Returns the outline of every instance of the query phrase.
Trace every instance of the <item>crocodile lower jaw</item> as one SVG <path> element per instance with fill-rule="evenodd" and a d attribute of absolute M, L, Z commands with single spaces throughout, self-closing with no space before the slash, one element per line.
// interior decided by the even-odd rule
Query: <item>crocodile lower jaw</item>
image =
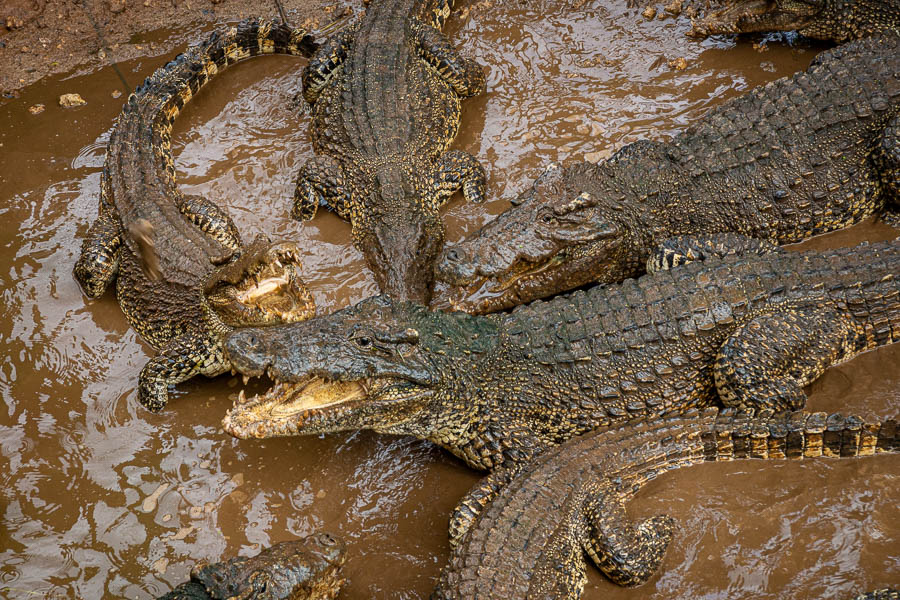
<path fill-rule="evenodd" d="M 379 398 L 388 395 L 391 390 L 409 384 L 403 380 L 391 378 L 369 378 L 352 381 L 335 381 L 313 376 L 309 376 L 297 382 L 277 382 L 263 394 L 246 398 L 243 389 L 231 410 L 227 412 L 223 422 L 224 429 L 230 434 L 242 439 L 272 437 L 344 430 L 342 417 L 349 415 L 366 405 L 379 402 Z"/>

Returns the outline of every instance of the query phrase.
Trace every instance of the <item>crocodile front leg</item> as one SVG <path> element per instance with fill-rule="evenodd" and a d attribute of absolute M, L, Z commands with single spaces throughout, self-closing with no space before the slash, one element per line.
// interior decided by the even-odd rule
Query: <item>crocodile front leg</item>
<path fill-rule="evenodd" d="M 465 199 L 471 202 L 483 202 L 486 197 L 485 171 L 476 158 L 465 152 L 457 150 L 451 150 L 444 153 L 440 158 L 430 178 L 429 184 L 432 190 L 432 202 L 435 210 L 439 209 L 458 189 L 462 188 Z"/>
<path fill-rule="evenodd" d="M 875 344 L 868 341 L 865 328 L 844 308 L 807 302 L 785 302 L 766 307 L 749 317 L 724 343 L 718 351 L 714 368 L 715 381 L 720 398 L 726 406 L 748 409 L 769 408 L 778 411 L 802 409 L 807 399 L 802 387 L 817 379 L 828 367 L 853 356 Z"/>
<path fill-rule="evenodd" d="M 474 61 L 461 57 L 444 34 L 431 26 L 414 20 L 410 25 L 410 32 L 421 58 L 438 72 L 441 77 L 460 97 L 469 97 L 484 93 L 486 86 L 485 76 L 482 67 Z"/>
<path fill-rule="evenodd" d="M 345 220 L 350 220 L 351 212 L 350 196 L 344 181 L 343 169 L 337 160 L 329 156 L 319 155 L 307 161 L 301 169 L 296 185 L 291 215 L 294 219 L 303 221 L 310 220 L 314 217 L 319 206 L 329 207 Z"/>
<path fill-rule="evenodd" d="M 884 187 L 885 197 L 885 206 L 881 215 L 882 220 L 891 226 L 900 228 L 900 113 L 890 120 L 881 137 L 880 143 L 873 156 Z"/>
<path fill-rule="evenodd" d="M 674 529 L 674 519 L 665 515 L 654 516 L 634 524 L 627 517 L 621 494 L 609 481 L 604 479 L 588 490 L 583 510 L 587 537 L 583 541 L 583 548 L 600 570 L 615 583 L 622 586 L 637 586 L 647 581 L 657 570 L 671 541 Z"/>
<path fill-rule="evenodd" d="M 217 241 L 231 252 L 215 259 L 213 264 L 223 264 L 242 248 L 242 244 L 239 232 L 229 214 L 212 202 L 201 196 L 195 195 L 187 195 L 181 199 L 178 206 L 183 215 L 193 224 L 205 233 Z"/>
<path fill-rule="evenodd" d="M 74 274 L 86 295 L 91 298 L 99 298 L 115 278 L 119 263 L 119 251 L 123 242 L 121 226 L 117 218 L 110 209 L 102 206 L 100 214 L 91 226 L 85 239 L 82 243 L 81 253 L 74 269 Z"/>
<path fill-rule="evenodd" d="M 330 37 L 318 50 L 303 71 L 302 76 L 303 97 L 309 105 L 313 105 L 317 100 L 321 92 L 337 70 L 346 59 L 358 27 L 358 23 Z"/>
<path fill-rule="evenodd" d="M 169 386 L 183 382 L 201 373 L 211 377 L 225 372 L 226 366 L 222 344 L 208 335 L 196 330 L 191 330 L 169 341 L 143 368 L 139 377 L 139 402 L 152 412 L 158 412 L 166 406 L 169 394 L 168 390 Z"/>
<path fill-rule="evenodd" d="M 776 253 L 781 251 L 777 245 L 768 241 L 753 238 L 736 233 L 720 233 L 714 234 L 676 236 L 663 241 L 650 256 L 647 262 L 646 269 L 648 273 L 654 273 L 697 261 L 703 261 L 713 258 L 720 258 L 730 255 L 744 255 L 748 254 L 763 255 Z"/>

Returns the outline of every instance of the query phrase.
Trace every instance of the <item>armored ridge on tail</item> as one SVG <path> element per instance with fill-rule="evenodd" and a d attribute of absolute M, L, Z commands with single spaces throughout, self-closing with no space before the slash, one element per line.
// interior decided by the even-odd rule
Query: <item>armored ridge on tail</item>
<path fill-rule="evenodd" d="M 299 175 L 292 214 L 296 219 L 311 219 L 322 204 L 351 222 L 354 244 L 363 254 L 382 293 L 400 299 L 427 303 L 431 295 L 434 264 L 444 243 L 444 228 L 439 215 L 440 206 L 460 187 L 468 201 L 484 199 L 484 170 L 473 157 L 462 151 L 448 149 L 460 125 L 460 98 L 483 93 L 486 81 L 480 65 L 459 56 L 440 30 L 453 4 L 452 0 L 371 0 L 361 21 L 332 38 L 320 49 L 304 73 L 304 96 L 313 107 L 311 134 L 317 156 L 304 165 Z"/>
<path fill-rule="evenodd" d="M 645 483 L 666 471 L 703 462 L 739 459 L 793 459 L 817 457 L 853 457 L 900 451 L 900 428 L 894 420 L 878 423 L 851 416 L 799 412 L 774 415 L 768 410 L 757 414 L 711 409 L 633 423 L 620 428 L 591 432 L 545 453 L 516 476 L 484 509 L 456 547 L 431 598 L 435 600 L 514 600 L 535 599 L 578 600 L 585 586 L 585 555 L 616 584 L 631 586 L 643 584 L 657 571 L 676 529 L 673 519 L 663 514 L 635 523 L 628 520 L 624 505 Z"/>
<path fill-rule="evenodd" d="M 900 240 L 831 251 L 735 256 L 688 264 L 682 267 L 517 308 L 510 314 L 480 316 L 430 311 L 416 304 L 379 297 L 304 323 L 234 332 L 226 341 L 227 355 L 236 369 L 248 376 L 267 374 L 276 383 L 267 393 L 235 404 L 224 420 L 225 431 L 242 438 L 310 434 L 358 429 L 418 437 L 440 445 L 478 469 L 493 469 L 507 462 L 526 462 L 544 449 L 591 430 L 639 417 L 650 418 L 672 411 L 709 406 L 718 399 L 728 406 L 796 411 L 807 400 L 803 388 L 830 366 L 865 350 L 900 340 Z M 452 534 L 492 493 L 490 486 L 463 500 L 454 517 Z M 495 483 L 502 486 L 504 473 L 494 473 Z"/>
<path fill-rule="evenodd" d="M 171 130 L 174 119 L 185 104 L 217 72 L 238 61 L 257 55 L 276 53 L 309 56 L 317 45 L 304 31 L 261 20 L 249 20 L 213 34 L 156 71 L 127 99 L 111 136 L 101 180 L 100 213 L 83 242 L 74 273 L 87 296 L 97 299 L 115 279 L 118 302 L 131 325 L 159 352 L 140 372 L 139 399 L 150 410 L 160 410 L 168 401 L 168 387 L 201 373 L 212 377 L 230 369 L 220 346 L 224 335 L 236 326 L 292 322 L 310 317 L 315 312 L 312 298 L 300 278 L 299 249 L 292 243 L 271 243 L 262 238 L 245 247 L 230 217 L 214 203 L 202 197 L 182 195 L 177 188 L 171 148 Z"/>
<path fill-rule="evenodd" d="M 453 285 L 447 296 L 453 306 L 468 312 L 491 312 L 596 282 L 610 283 L 641 274 L 649 254 L 664 240 L 673 236 L 734 232 L 780 244 L 796 242 L 812 236 L 852 225 L 871 215 L 898 216 L 900 197 L 900 34 L 894 33 L 848 43 L 818 55 L 807 71 L 759 87 L 712 110 L 669 142 L 640 141 L 624 147 L 608 161 L 599 164 L 583 163 L 548 169 L 515 205 L 459 244 L 446 248 L 438 266 L 438 278 Z"/>

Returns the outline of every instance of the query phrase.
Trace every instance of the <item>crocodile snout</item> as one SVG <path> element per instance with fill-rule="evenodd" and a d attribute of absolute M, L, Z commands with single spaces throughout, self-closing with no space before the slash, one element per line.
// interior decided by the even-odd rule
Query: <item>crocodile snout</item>
<path fill-rule="evenodd" d="M 266 346 L 259 331 L 248 328 L 233 332 L 226 338 L 225 345 L 226 355 L 232 366 L 243 374 L 253 376 L 258 376 L 263 374 L 270 363 L 270 357 L 266 350 Z"/>

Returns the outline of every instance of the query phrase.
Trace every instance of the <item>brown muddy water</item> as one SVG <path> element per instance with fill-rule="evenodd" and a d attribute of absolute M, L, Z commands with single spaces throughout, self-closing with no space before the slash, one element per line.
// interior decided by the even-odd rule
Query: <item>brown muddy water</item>
<path fill-rule="evenodd" d="M 196 379 L 184 384 L 163 414 L 151 415 L 138 405 L 134 388 L 138 371 L 153 352 L 130 330 L 111 294 L 97 301 L 85 301 L 70 273 L 82 237 L 95 214 L 105 142 L 123 100 L 110 97 L 118 82 L 110 68 L 41 82 L 0 108 L 0 210 L 3 214 L 0 330 L 5 356 L 0 367 L 0 387 L 5 405 L 0 418 L 0 596 L 11 598 L 153 598 L 187 577 L 191 563 L 256 552 L 257 548 L 324 528 L 344 537 L 350 545 L 343 598 L 426 598 L 447 555 L 446 524 L 449 511 L 478 475 L 428 443 L 364 433 L 242 442 L 221 433 L 220 420 L 236 391 L 234 378 Z M 665 139 L 710 108 L 751 88 L 805 67 L 821 48 L 775 38 L 762 53 L 746 41 L 694 41 L 685 38 L 686 18 L 645 21 L 622 0 L 578 2 L 548 1 L 507 4 L 468 1 L 447 28 L 454 43 L 489 67 L 488 95 L 467 101 L 458 146 L 478 156 L 488 170 L 491 202 L 479 207 L 454 200 L 446 211 L 449 239 L 454 242 L 504 209 L 548 161 L 581 159 L 586 153 L 603 153 L 639 138 Z M 617 589 L 592 568 L 585 598 L 839 598 L 900 581 L 900 458 L 893 456 L 859 460 L 713 464 L 666 474 L 643 489 L 629 509 L 635 518 L 668 511 L 682 523 L 660 573 L 639 590 Z M 299 240 L 306 250 L 305 273 L 323 313 L 376 292 L 344 222 L 326 214 L 301 227 L 287 217 L 294 175 L 310 153 L 306 115 L 288 108 L 302 61 L 270 56 L 239 65 L 212 82 L 190 105 L 177 124 L 175 150 L 182 189 L 221 202 L 233 216 L 246 240 L 260 232 Z M 900 346 L 872 352 L 830 371 L 811 387 L 811 409 L 892 418 L 900 413 Z M 885 226 L 868 224 L 812 243 L 820 248 L 894 236 Z M 121 65 L 132 86 L 170 57 L 150 56 Z M 89 105 L 64 111 L 55 105 L 64 92 L 80 92 Z M 687 69 L 670 69 L 667 60 L 685 57 Z M 34 117 L 26 109 L 37 102 L 48 106 Z"/>

